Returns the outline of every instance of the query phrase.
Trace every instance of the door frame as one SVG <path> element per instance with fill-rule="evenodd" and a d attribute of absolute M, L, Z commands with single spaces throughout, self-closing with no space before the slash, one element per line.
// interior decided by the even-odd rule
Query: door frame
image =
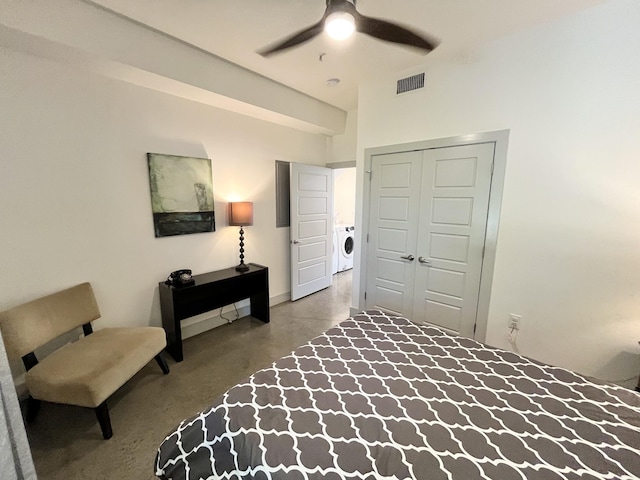
<path fill-rule="evenodd" d="M 360 245 L 367 245 L 367 248 L 361 248 L 359 254 L 360 266 L 358 296 L 358 307 L 361 311 L 365 304 L 365 292 L 367 281 L 367 269 L 366 254 L 368 250 L 369 220 L 371 197 L 371 179 L 372 157 L 376 155 L 407 152 L 418 150 L 424 150 L 485 143 L 494 143 L 494 164 L 491 182 L 485 239 L 485 248 L 482 266 L 476 320 L 476 327 L 474 338 L 484 343 L 486 335 L 496 253 L 498 231 L 505 176 L 509 133 L 509 129 L 435 139 L 365 149 L 364 156 L 364 167 L 366 175 L 364 175 L 363 203 L 360 234 Z"/>

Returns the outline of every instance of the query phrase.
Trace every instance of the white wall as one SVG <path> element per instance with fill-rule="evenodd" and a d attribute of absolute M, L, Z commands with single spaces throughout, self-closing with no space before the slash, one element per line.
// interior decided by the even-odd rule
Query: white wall
<path fill-rule="evenodd" d="M 352 110 L 347 112 L 344 133 L 329 137 L 330 147 L 328 163 L 342 163 L 351 162 L 355 166 L 357 147 L 357 128 L 358 110 Z"/>
<path fill-rule="evenodd" d="M 356 167 L 342 168 L 333 170 L 334 211 L 334 224 L 355 225 L 355 209 L 356 187 Z"/>
<path fill-rule="evenodd" d="M 191 268 L 195 274 L 232 266 L 238 262 L 238 228 L 226 226 L 226 205 L 229 200 L 249 200 L 255 203 L 255 225 L 246 229 L 246 260 L 270 267 L 270 297 L 281 297 L 289 291 L 288 229 L 275 228 L 275 159 L 322 165 L 326 163 L 327 141 L 325 136 L 298 131 L 85 72 L 76 68 L 0 48 L 0 102 L 4 114 L 0 118 L 0 216 L 2 223 L 0 238 L 0 310 L 83 281 L 92 281 L 104 317 L 96 323 L 98 328 L 110 325 L 161 325 L 157 285 L 172 269 Z M 146 152 L 212 158 L 217 232 L 155 239 L 149 193 Z"/>
<path fill-rule="evenodd" d="M 508 313 L 522 314 L 523 324 L 518 341 L 522 354 L 604 379 L 617 380 L 629 378 L 639 373 L 640 307 L 640 60 L 636 47 L 640 44 L 640 3 L 634 0 L 616 0 L 481 48 L 454 63 L 427 65 L 427 86 L 423 92 L 395 97 L 395 81 L 416 69 L 360 88 L 358 120 L 358 185 L 362 185 L 364 148 L 488 131 L 511 129 L 487 339 L 493 346 L 508 347 L 505 337 Z M 358 189 L 358 212 L 363 201 L 363 191 Z M 357 228 L 362 227 L 362 218 L 357 218 Z M 360 280 L 356 271 L 354 285 Z"/>

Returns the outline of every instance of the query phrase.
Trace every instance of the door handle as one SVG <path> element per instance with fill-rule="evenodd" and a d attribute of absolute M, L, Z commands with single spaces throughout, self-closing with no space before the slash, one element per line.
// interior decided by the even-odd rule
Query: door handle
<path fill-rule="evenodd" d="M 294 244 L 298 244 L 301 242 L 298 240 L 293 240 L 292 243 Z"/>
<path fill-rule="evenodd" d="M 402 256 L 399 258 L 411 261 L 413 261 L 415 257 L 412 255 L 405 255 L 407 256 Z"/>
<path fill-rule="evenodd" d="M 431 263 L 430 260 L 429 260 L 422 256 L 421 255 L 418 259 L 418 261 L 422 264 L 429 264 Z"/>

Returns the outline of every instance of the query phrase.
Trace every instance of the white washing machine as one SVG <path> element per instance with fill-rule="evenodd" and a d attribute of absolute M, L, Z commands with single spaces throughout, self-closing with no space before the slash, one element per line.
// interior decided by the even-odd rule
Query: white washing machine
<path fill-rule="evenodd" d="M 336 231 L 338 246 L 338 270 L 339 272 L 354 268 L 353 267 L 354 243 L 354 227 L 346 225 L 336 226 L 335 232 Z"/>
<path fill-rule="evenodd" d="M 336 274 L 338 272 L 339 260 L 340 253 L 337 238 L 337 232 L 335 228 L 334 227 L 333 234 L 332 265 L 332 274 Z"/>

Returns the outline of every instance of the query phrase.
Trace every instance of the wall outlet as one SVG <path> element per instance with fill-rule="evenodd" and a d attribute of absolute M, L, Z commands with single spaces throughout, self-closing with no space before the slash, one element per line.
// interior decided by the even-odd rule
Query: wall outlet
<path fill-rule="evenodd" d="M 521 318 L 521 315 L 513 314 L 514 313 L 510 314 L 509 313 L 509 317 L 508 328 L 512 330 L 519 330 Z"/>

